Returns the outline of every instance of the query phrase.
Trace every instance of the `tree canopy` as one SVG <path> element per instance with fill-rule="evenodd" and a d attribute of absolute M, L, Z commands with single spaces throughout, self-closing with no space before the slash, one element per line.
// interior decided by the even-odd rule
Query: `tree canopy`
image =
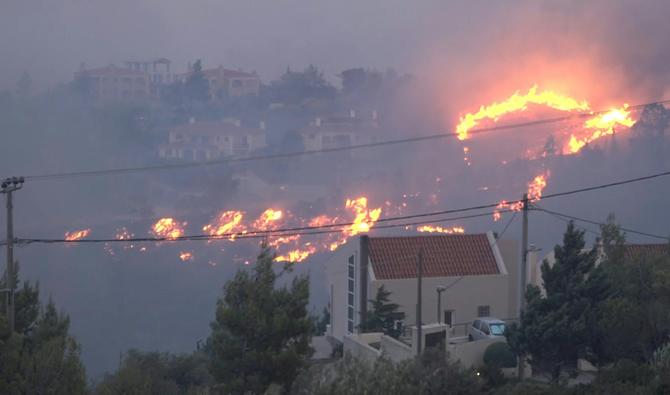
<path fill-rule="evenodd" d="M 383 284 L 377 290 L 375 298 L 368 301 L 371 303 L 371 310 L 368 312 L 366 320 L 361 326 L 364 331 L 369 332 L 382 332 L 387 335 L 396 338 L 400 337 L 401 329 L 396 326 L 396 321 L 405 319 L 405 313 L 399 311 L 399 305 L 395 303 L 390 302 L 390 298 L 391 292 L 385 289 Z"/>
<path fill-rule="evenodd" d="M 268 249 L 264 247 L 252 270 L 239 270 L 233 279 L 224 286 L 223 296 L 218 300 L 215 319 L 211 325 L 212 331 L 206 347 L 211 359 L 210 370 L 223 393 L 263 393 L 272 383 L 288 387 L 311 353 L 310 341 L 312 330 L 312 321 L 308 315 L 309 281 L 306 276 L 296 276 L 288 285 L 278 286 L 277 282 L 288 269 L 288 265 L 279 273 L 274 272 L 274 257 Z"/>

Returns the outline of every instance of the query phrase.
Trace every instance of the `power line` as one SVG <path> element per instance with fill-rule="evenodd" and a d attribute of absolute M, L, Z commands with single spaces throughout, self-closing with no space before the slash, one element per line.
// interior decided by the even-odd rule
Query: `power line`
<path fill-rule="evenodd" d="M 230 158 L 188 163 L 181 163 L 109 169 L 42 174 L 25 176 L 25 180 L 36 181 L 110 175 L 132 173 L 148 171 L 156 171 L 220 165 L 228 163 L 239 163 L 289 158 L 362 149 L 411 143 L 453 137 L 457 137 L 459 133 L 453 132 L 430 135 L 401 139 L 331 148 L 309 151 L 298 151 L 294 152 L 252 156 L 241 158 Z M 476 128 L 468 131 L 469 136 L 479 134 L 559 122 L 571 119 L 584 118 L 606 113 L 611 110 L 603 110 L 584 113 L 577 113 L 564 116 L 533 121 L 488 127 Z M 629 106 L 628 109 L 638 109 L 649 105 L 670 103 L 670 99 Z"/>
<path fill-rule="evenodd" d="M 567 221 L 572 220 L 586 223 L 594 225 L 603 226 L 607 223 L 586 219 L 572 215 L 561 213 L 555 211 L 547 210 L 536 205 L 536 210 L 544 212 L 563 219 Z M 659 235 L 641 231 L 621 226 L 620 225 L 620 229 L 626 232 L 643 236 L 659 239 L 667 241 L 670 241 L 670 237 L 661 236 Z"/>
<path fill-rule="evenodd" d="M 667 171 L 658 173 L 614 182 L 581 188 L 546 195 L 541 199 L 548 199 L 608 188 L 639 182 L 670 175 L 670 171 Z M 500 203 L 491 203 L 476 206 L 401 216 L 382 218 L 375 222 L 382 222 L 396 221 L 417 218 L 421 218 L 494 208 L 499 207 Z M 288 228 L 271 231 L 263 231 L 261 230 L 253 232 L 254 237 L 261 237 L 265 235 L 274 233 L 307 231 L 311 230 L 333 228 L 339 228 L 354 225 L 353 221 L 348 223 L 328 224 L 310 227 L 298 227 Z M 90 242 L 119 242 L 119 239 L 85 239 L 74 241 L 70 241 L 63 239 L 20 239 L 25 243 L 35 242 L 44 243 Z M 134 239 L 126 239 L 121 241 L 134 241 L 138 242 L 147 241 L 175 241 L 175 239 L 167 238 L 136 238 Z M 223 235 L 218 238 L 225 239 L 233 237 L 250 237 L 252 232 L 244 233 L 239 232 Z M 196 235 L 186 237 L 190 240 L 212 240 L 212 235 Z M 514 205 L 518 203 L 522 203 L 523 199 L 506 201 L 510 205 Z M 496 212 L 508 212 L 512 210 L 500 210 Z M 434 219 L 422 223 L 437 222 Z"/>
<path fill-rule="evenodd" d="M 201 241 L 223 240 L 254 239 L 258 239 L 270 237 L 295 236 L 340 233 L 350 225 L 342 224 L 330 224 L 321 226 L 252 231 L 246 232 L 233 232 L 216 235 L 194 235 L 173 237 L 151 237 L 115 239 L 82 239 L 76 240 L 56 239 L 22 238 L 16 239 L 17 243 L 27 244 L 38 243 L 49 244 L 110 243 L 147 242 Z M 487 212 L 454 217 L 442 218 L 406 223 L 381 225 L 371 227 L 370 231 L 382 229 L 413 226 L 431 223 L 438 223 L 475 218 L 494 215 L 494 212 Z M 335 226 L 342 227 L 342 229 L 331 229 Z M 499 212 L 510 212 L 513 210 L 508 209 Z M 386 220 L 397 219 L 395 218 L 387 218 Z M 302 229 L 299 231 L 294 231 L 294 229 Z"/>

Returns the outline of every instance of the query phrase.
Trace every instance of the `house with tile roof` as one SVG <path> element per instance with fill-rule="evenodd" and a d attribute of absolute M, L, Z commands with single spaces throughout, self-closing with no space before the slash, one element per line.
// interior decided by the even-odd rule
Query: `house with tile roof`
<path fill-rule="evenodd" d="M 167 142 L 159 146 L 159 157 L 167 159 L 174 159 L 194 161 L 203 161 L 217 159 L 225 157 L 243 157 L 266 146 L 265 124 L 261 121 L 258 128 L 253 128 L 242 126 L 240 121 L 231 119 L 220 121 L 198 121 L 191 119 L 188 123 L 176 126 L 169 132 Z"/>
<path fill-rule="evenodd" d="M 298 131 L 302 139 L 303 144 L 305 151 L 316 151 L 341 148 L 350 146 L 374 143 L 383 140 L 382 130 L 379 127 L 377 112 L 373 110 L 370 116 L 361 116 L 354 110 L 350 110 L 349 113 L 344 115 L 340 114 L 316 118 L 308 125 Z"/>
<path fill-rule="evenodd" d="M 240 70 L 233 70 L 220 66 L 216 68 L 201 70 L 208 83 L 210 100 L 216 100 L 233 97 L 256 96 L 259 94 L 261 82 L 257 72 L 247 72 Z M 192 65 L 189 65 L 189 71 L 179 76 L 179 80 L 186 81 L 192 73 Z"/>
<path fill-rule="evenodd" d="M 331 318 L 328 335 L 342 343 L 347 336 L 361 333 L 360 326 L 367 316 L 371 300 L 382 285 L 391 293 L 390 300 L 398 304 L 405 315 L 405 326 L 415 325 L 417 306 L 417 282 L 418 254 L 422 254 L 422 300 L 421 313 L 423 325 L 428 325 L 441 322 L 453 326 L 471 322 L 479 317 L 492 316 L 503 319 L 510 319 L 516 316 L 519 297 L 518 277 L 518 242 L 511 240 L 496 240 L 492 232 L 482 234 L 429 235 L 388 237 L 371 237 L 364 235 L 353 238 L 336 250 L 323 265 L 328 289 Z M 438 287 L 445 287 L 446 291 L 442 292 L 438 310 Z"/>
<path fill-rule="evenodd" d="M 105 102 L 110 101 L 119 101 L 146 100 L 152 96 L 149 73 L 143 71 L 130 69 L 113 65 L 97 68 L 87 68 L 82 64 L 79 71 L 75 72 L 74 76 L 75 80 L 81 79 L 86 80 L 89 85 L 94 98 L 97 101 Z"/>

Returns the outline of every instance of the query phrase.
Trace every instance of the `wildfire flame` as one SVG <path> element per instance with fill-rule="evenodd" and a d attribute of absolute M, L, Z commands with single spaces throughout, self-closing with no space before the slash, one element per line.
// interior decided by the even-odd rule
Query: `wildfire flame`
<path fill-rule="evenodd" d="M 461 227 L 444 228 L 440 226 L 428 225 L 423 225 L 416 228 L 417 232 L 428 233 L 433 233 L 456 234 L 461 234 L 465 232 L 465 229 Z"/>
<path fill-rule="evenodd" d="M 183 236 L 184 234 L 184 228 L 187 223 L 180 223 L 173 218 L 168 217 L 159 219 L 152 227 L 152 233 L 157 237 L 173 240 Z"/>
<path fill-rule="evenodd" d="M 468 132 L 478 125 L 479 121 L 486 119 L 496 121 L 502 116 L 511 113 L 526 110 L 529 104 L 533 104 L 544 105 L 553 109 L 564 111 L 572 111 L 576 110 L 585 111 L 589 111 L 589 104 L 585 101 L 578 101 L 570 97 L 548 90 L 543 91 L 538 93 L 538 88 L 535 84 L 526 94 L 520 94 L 518 91 L 504 101 L 491 104 L 487 106 L 481 106 L 478 112 L 474 113 L 468 113 L 461 117 L 457 129 L 457 137 L 461 140 L 465 140 L 469 137 Z"/>
<path fill-rule="evenodd" d="M 544 189 L 547 185 L 547 180 L 551 174 L 547 170 L 545 173 L 537 175 L 528 185 L 527 191 L 527 195 L 529 202 L 535 202 L 540 200 Z M 500 211 L 508 209 L 515 211 L 520 211 L 523 207 L 523 202 L 519 201 L 514 203 L 509 203 L 503 200 L 496 207 L 493 217 L 494 221 L 498 221 L 501 217 Z"/>
<path fill-rule="evenodd" d="M 587 120 L 584 124 L 584 132 L 580 138 L 572 134 L 569 140 L 563 150 L 563 154 L 573 154 L 578 152 L 586 145 L 602 137 L 614 134 L 616 126 L 621 126 L 630 129 L 636 122 L 630 117 L 630 113 L 627 109 L 629 105 L 625 104 L 622 108 L 616 109 L 616 108 Z"/>
<path fill-rule="evenodd" d="M 352 224 L 343 229 L 341 238 L 338 240 L 330 244 L 329 249 L 333 251 L 346 242 L 350 236 L 354 236 L 360 233 L 367 233 L 380 217 L 382 211 L 381 207 L 370 210 L 367 207 L 368 202 L 367 197 L 361 197 L 354 199 L 347 199 L 345 206 L 348 209 L 350 209 L 356 214 Z"/>
<path fill-rule="evenodd" d="M 221 212 L 212 223 L 203 226 L 202 230 L 212 236 L 220 236 L 232 233 L 242 233 L 246 231 L 246 227 L 242 223 L 244 216 L 244 212 L 240 211 L 229 210 Z M 235 239 L 235 234 L 228 237 L 231 241 Z"/>
<path fill-rule="evenodd" d="M 89 228 L 90 229 L 76 230 L 78 231 L 66 232 L 65 235 L 65 240 L 69 241 L 73 241 L 80 240 L 89 236 L 91 229 Z"/>
<path fill-rule="evenodd" d="M 188 261 L 192 261 L 194 258 L 193 253 L 189 251 L 182 251 L 179 256 L 180 260 L 184 262 Z"/>

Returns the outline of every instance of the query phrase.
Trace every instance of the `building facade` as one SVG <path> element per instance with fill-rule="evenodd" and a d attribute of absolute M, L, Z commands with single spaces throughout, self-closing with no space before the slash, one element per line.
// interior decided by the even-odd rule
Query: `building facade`
<path fill-rule="evenodd" d="M 176 81 L 176 75 L 171 68 L 171 61 L 166 58 L 159 58 L 157 59 L 140 61 L 134 60 L 124 61 L 125 68 L 134 71 L 147 73 L 149 75 L 150 87 L 152 96 L 159 97 L 163 87 Z"/>
<path fill-rule="evenodd" d="M 423 256 L 421 313 L 423 325 L 441 322 L 453 326 L 469 323 L 481 316 L 492 316 L 503 319 L 516 319 L 518 304 L 518 247 L 516 242 L 511 240 L 496 240 L 490 231 L 486 234 L 409 236 L 401 237 L 376 237 L 360 236 L 352 239 L 337 249 L 325 263 L 325 270 L 329 292 L 331 319 L 328 335 L 340 341 L 349 335 L 360 333 L 360 324 L 364 321 L 369 309 L 369 300 L 374 298 L 378 288 L 383 285 L 391 293 L 390 298 L 405 314 L 404 326 L 415 325 L 417 307 L 417 265 L 419 251 Z M 447 288 L 441 295 L 440 308 L 438 312 L 438 286 Z"/>
<path fill-rule="evenodd" d="M 378 122 L 376 110 L 372 112 L 369 118 L 365 118 L 357 116 L 356 112 L 351 110 L 348 115 L 342 116 L 332 116 L 325 118 L 316 118 L 309 126 L 304 128 L 299 131 L 305 151 L 316 151 L 346 147 L 354 145 L 367 144 L 376 142 L 382 139 L 381 133 Z"/>
<path fill-rule="evenodd" d="M 150 81 L 150 75 L 143 71 L 132 70 L 112 65 L 106 67 L 87 69 L 82 65 L 81 69 L 74 74 L 75 80 L 83 80 L 88 85 L 90 92 L 97 101 L 113 101 L 146 100 L 152 96 Z"/>
<path fill-rule="evenodd" d="M 240 122 L 236 120 L 198 122 L 192 119 L 189 123 L 177 126 L 168 133 L 168 142 L 159 147 L 159 157 L 167 159 L 177 159 L 195 161 L 213 160 L 224 157 L 245 156 L 266 146 L 265 129 L 263 122 L 257 129 L 240 126 Z"/>
<path fill-rule="evenodd" d="M 239 70 L 235 70 L 227 69 L 220 65 L 219 67 L 211 69 L 205 69 L 202 71 L 208 83 L 210 100 L 218 100 L 228 98 L 248 96 L 255 96 L 259 95 L 261 82 L 257 72 L 246 72 Z M 180 79 L 185 82 L 192 73 L 192 66 L 189 64 L 189 72 L 181 75 Z"/>

